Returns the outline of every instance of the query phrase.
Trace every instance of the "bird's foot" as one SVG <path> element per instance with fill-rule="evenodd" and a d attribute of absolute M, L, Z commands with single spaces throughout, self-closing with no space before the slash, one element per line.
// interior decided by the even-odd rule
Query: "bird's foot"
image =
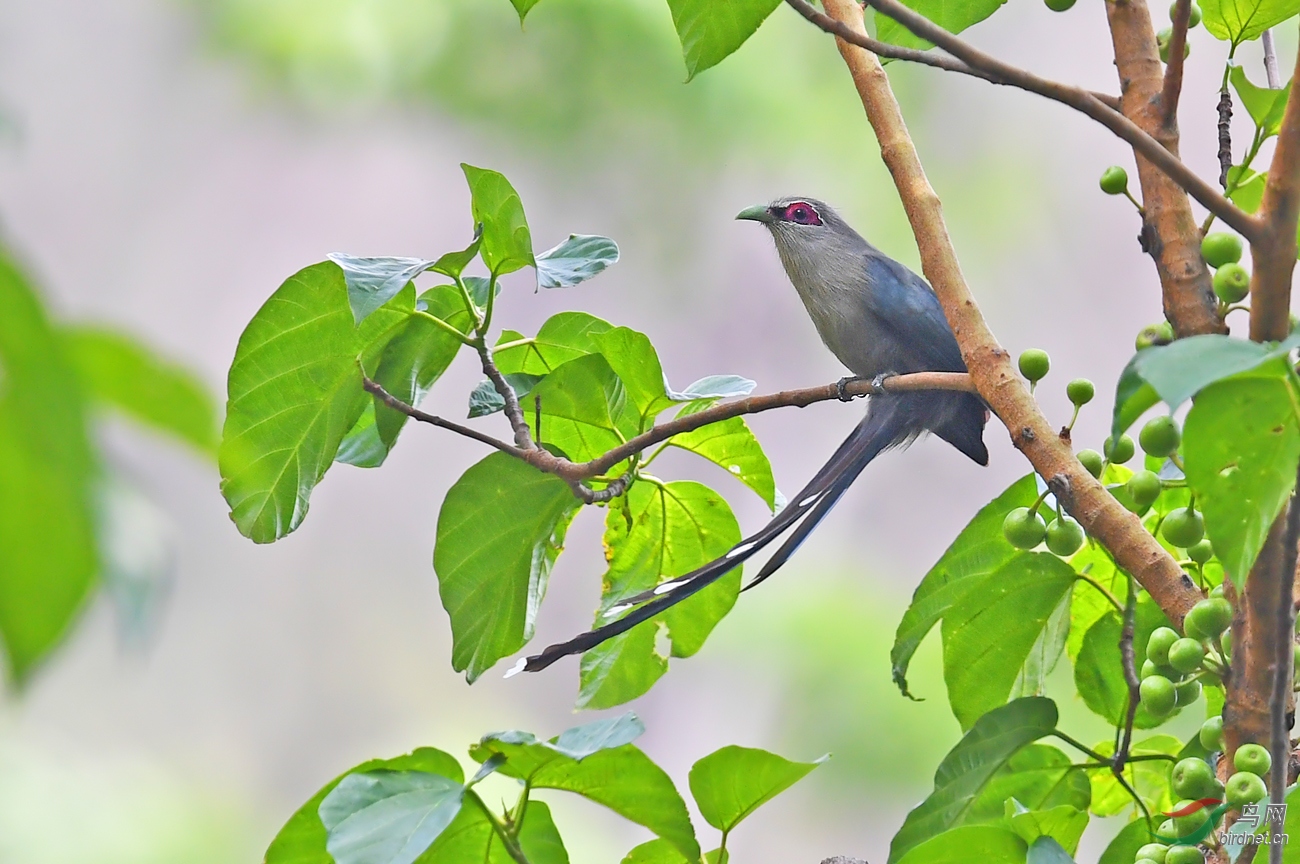
<path fill-rule="evenodd" d="M 885 388 L 885 383 L 888 378 L 894 377 L 897 373 L 891 372 L 886 372 L 877 375 L 872 380 L 873 387 L 878 391 L 883 391 Z"/>
<path fill-rule="evenodd" d="M 844 402 L 849 402 L 858 397 L 866 394 L 851 394 L 847 392 L 847 385 L 866 380 L 860 376 L 848 376 L 840 379 L 836 385 L 836 392 L 838 400 Z"/>

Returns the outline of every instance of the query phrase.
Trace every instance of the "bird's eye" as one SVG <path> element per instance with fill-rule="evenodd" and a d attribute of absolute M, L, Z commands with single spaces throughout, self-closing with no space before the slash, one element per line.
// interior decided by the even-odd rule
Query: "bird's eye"
<path fill-rule="evenodd" d="M 791 204 L 786 210 L 785 215 L 786 220 L 798 224 L 815 226 L 821 225 L 821 220 L 816 210 L 806 203 Z"/>

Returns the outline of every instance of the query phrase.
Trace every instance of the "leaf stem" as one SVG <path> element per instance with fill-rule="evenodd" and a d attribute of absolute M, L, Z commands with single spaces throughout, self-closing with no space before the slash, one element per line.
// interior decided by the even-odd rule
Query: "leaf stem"
<path fill-rule="evenodd" d="M 427 320 L 455 337 L 463 344 L 471 347 L 475 347 L 475 341 L 455 327 L 447 322 L 422 310 L 417 309 L 411 312 L 411 316 Z"/>
<path fill-rule="evenodd" d="M 482 811 L 500 839 L 507 853 L 518 864 L 531 864 L 519 844 L 516 838 L 502 820 L 494 814 L 491 810 L 473 790 L 468 790 L 466 794 Z"/>
<path fill-rule="evenodd" d="M 1117 598 L 1107 589 L 1091 576 L 1081 572 L 1076 572 L 1075 579 L 1088 583 L 1101 593 L 1114 607 L 1117 611 L 1123 614 L 1125 610 L 1125 606 L 1119 602 Z"/>

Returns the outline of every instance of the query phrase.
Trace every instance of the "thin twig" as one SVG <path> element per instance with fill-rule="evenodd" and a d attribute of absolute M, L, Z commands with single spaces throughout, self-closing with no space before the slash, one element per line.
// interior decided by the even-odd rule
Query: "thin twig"
<path fill-rule="evenodd" d="M 1277 805 L 1284 805 L 1291 751 L 1288 718 L 1288 704 L 1292 692 L 1294 677 L 1293 668 L 1295 615 L 1294 596 L 1294 577 L 1297 561 L 1297 545 L 1300 541 L 1300 506 L 1293 495 L 1288 508 L 1281 577 L 1277 581 L 1278 594 L 1274 676 L 1270 707 L 1271 714 L 1270 749 L 1273 758 L 1269 779 L 1270 803 Z M 1271 830 L 1274 835 L 1281 835 L 1285 818 L 1280 813 L 1284 808 L 1268 808 L 1275 812 Z M 1270 864 L 1281 864 L 1283 846 L 1278 842 L 1270 851 Z M 1296 481 L 1300 485 L 1300 471 Z"/>
<path fill-rule="evenodd" d="M 513 456 L 523 459 L 527 456 L 522 449 L 471 428 L 422 411 L 404 402 L 391 394 L 381 385 L 363 374 L 363 388 L 382 401 L 385 405 L 418 421 L 449 430 L 482 443 Z"/>
<path fill-rule="evenodd" d="M 923 16 L 894 0 L 865 0 L 871 7 L 901 24 L 916 35 L 931 42 L 973 68 L 984 72 L 1002 83 L 1032 92 L 1074 108 L 1105 126 L 1169 176 L 1204 206 L 1247 238 L 1253 238 L 1259 234 L 1259 225 L 1254 218 L 1240 209 L 1197 175 L 1155 139 L 1122 114 L 1102 102 L 1093 94 L 1080 88 L 1045 79 L 985 54 Z M 873 39 L 850 28 L 845 35 L 834 29 L 828 30 L 846 41 L 870 51 Z M 821 25 L 819 17 L 809 15 L 812 10 L 806 0 L 786 0 L 789 4 L 815 24 Z"/>
<path fill-rule="evenodd" d="M 1140 697 L 1140 684 L 1135 661 L 1134 642 L 1137 591 L 1131 577 L 1128 577 L 1128 590 L 1123 619 L 1123 627 L 1120 644 L 1123 673 L 1128 690 L 1128 701 L 1122 738 L 1115 757 L 1113 770 L 1117 775 L 1121 774 L 1128 759 L 1136 713 Z"/>
<path fill-rule="evenodd" d="M 1220 167 L 1219 183 L 1226 191 L 1228 184 L 1228 175 L 1233 163 L 1231 140 L 1231 121 L 1233 104 L 1229 87 L 1225 81 L 1220 93 L 1220 98 L 1217 106 L 1218 120 L 1218 159 Z"/>
<path fill-rule="evenodd" d="M 995 84 L 1007 86 L 1017 86 L 1011 82 L 1002 79 L 988 72 L 974 68 L 962 61 L 945 55 L 889 44 L 867 36 L 859 37 L 850 29 L 840 22 L 821 12 L 805 0 L 787 0 L 791 6 L 808 20 L 827 32 L 853 42 L 881 57 L 914 62 L 935 68 L 967 75 Z M 1118 97 L 1107 94 L 1088 90 L 1097 100 L 1118 111 L 1119 105 Z"/>
<path fill-rule="evenodd" d="M 1276 49 L 1272 29 L 1264 29 L 1261 35 L 1261 39 L 1263 50 L 1263 60 L 1266 74 L 1267 86 L 1271 89 L 1281 89 L 1281 84 Z"/>
<path fill-rule="evenodd" d="M 483 372 L 492 382 L 496 390 L 503 400 L 504 406 L 503 410 L 512 428 L 516 445 L 522 450 L 533 450 L 538 449 L 532 439 L 530 431 L 515 391 L 497 367 L 485 338 L 481 334 L 473 344 L 479 354 Z"/>
<path fill-rule="evenodd" d="M 1191 0 L 1176 0 L 1173 16 L 1172 32 L 1167 47 L 1168 60 L 1163 81 L 1161 98 L 1164 114 L 1164 123 L 1168 128 L 1176 126 L 1177 112 L 1182 86 L 1187 32 L 1190 20 Z"/>

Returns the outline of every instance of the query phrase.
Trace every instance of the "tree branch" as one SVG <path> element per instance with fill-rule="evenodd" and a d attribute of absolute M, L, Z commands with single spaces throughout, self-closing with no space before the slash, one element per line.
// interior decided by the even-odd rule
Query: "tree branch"
<path fill-rule="evenodd" d="M 1259 214 L 1263 227 L 1260 237 L 1251 238 L 1252 263 L 1250 337 L 1256 341 L 1271 341 L 1285 339 L 1290 330 L 1291 283 L 1297 255 L 1297 224 L 1300 216 L 1300 100 L 1289 100 L 1286 108 L 1266 183 Z M 1300 54 L 1296 69 L 1300 72 Z"/>
<path fill-rule="evenodd" d="M 1177 110 L 1182 87 L 1187 32 L 1190 20 L 1191 0 L 1176 0 L 1173 19 L 1172 30 L 1167 49 L 1169 60 L 1164 74 L 1161 97 L 1164 114 L 1163 126 L 1177 130 Z"/>
<path fill-rule="evenodd" d="M 805 0 L 787 0 L 788 4 L 809 21 L 824 31 L 865 48 L 880 57 L 914 62 L 936 68 L 968 75 L 995 84 L 1006 86 L 1018 86 L 986 71 L 974 68 L 960 60 L 940 54 L 885 43 L 864 34 L 858 34 L 840 22 L 821 12 Z M 1087 90 L 1094 98 L 1113 109 L 1119 109 L 1119 99 L 1111 95 Z"/>
<path fill-rule="evenodd" d="M 1217 187 L 1197 177 L 1197 187 L 1189 186 L 1182 177 L 1170 173 L 1150 149 L 1133 148 L 1144 207 L 1141 243 L 1155 264 L 1161 284 L 1164 314 L 1179 336 L 1228 331 L 1219 316 L 1210 273 L 1200 253 L 1201 232 L 1191 209 L 1188 193 L 1219 218 L 1220 211 L 1206 203 L 1206 193 L 1222 197 Z M 1175 106 L 1166 102 L 1165 91 L 1171 83 L 1168 73 L 1163 73 L 1148 5 L 1140 0 L 1114 0 L 1105 4 L 1115 61 L 1121 87 L 1121 112 L 1158 142 L 1175 160 L 1179 151 L 1179 135 Z M 1257 232 L 1258 221 L 1237 210 L 1238 220 L 1225 222 L 1248 238 Z M 1171 63 L 1182 64 L 1182 49 L 1170 55 Z"/>
<path fill-rule="evenodd" d="M 923 271 L 935 290 L 960 347 L 976 389 L 1010 431 L 1013 444 L 1023 452 L 1065 508 L 1081 523 L 1085 531 L 1104 545 L 1119 564 L 1139 581 L 1176 625 L 1201 596 L 1173 559 L 1144 528 L 1137 516 L 1127 511 L 1076 459 L 1069 445 L 1060 439 L 1014 371 L 1009 354 L 991 333 L 964 279 L 942 217 L 940 202 L 924 173 L 885 74 L 876 57 L 852 41 L 837 40 L 880 146 L 881 154 L 894 180 L 919 247 Z M 860 35 L 865 34 L 862 9 L 852 0 L 823 0 L 827 13 Z M 828 159 L 838 159 L 838 151 L 827 150 Z M 970 56 L 957 56 L 976 67 Z M 903 7 L 889 3 L 891 13 Z"/>
<path fill-rule="evenodd" d="M 1294 587 L 1297 559 L 1297 545 L 1300 541 L 1300 509 L 1293 494 L 1287 510 L 1282 569 L 1276 581 L 1277 588 L 1273 678 L 1270 709 L 1271 713 L 1269 751 L 1274 757 L 1269 776 L 1270 803 L 1284 804 L 1291 759 L 1290 731 L 1293 714 L 1295 595 Z M 1270 849 L 1270 864 L 1282 864 L 1281 843 L 1276 851 Z M 1282 834 L 1284 818 L 1274 818 L 1272 833 Z M 1300 485 L 1300 470 L 1296 481 Z"/>
<path fill-rule="evenodd" d="M 1131 578 L 1128 578 L 1128 593 L 1123 616 L 1123 627 L 1120 644 L 1123 673 L 1128 691 L 1128 701 L 1122 738 L 1117 748 L 1113 765 L 1113 772 L 1120 776 L 1128 759 L 1136 713 L 1140 699 L 1140 683 L 1136 667 L 1134 645 L 1137 591 Z"/>
<path fill-rule="evenodd" d="M 1280 79 L 1276 51 L 1272 29 L 1264 29 L 1261 35 L 1261 40 L 1263 51 L 1263 56 L 1267 85 L 1271 89 L 1280 89 L 1282 85 Z"/>

